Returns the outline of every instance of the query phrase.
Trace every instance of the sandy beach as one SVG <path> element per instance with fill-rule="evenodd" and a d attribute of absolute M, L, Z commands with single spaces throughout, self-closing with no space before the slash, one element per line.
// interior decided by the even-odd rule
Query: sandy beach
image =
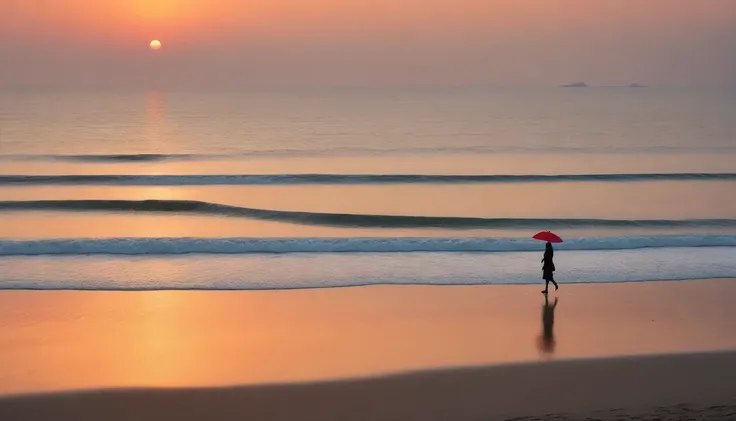
<path fill-rule="evenodd" d="M 134 292 L 8 291 L 0 293 L 0 366 L 0 419 L 239 419 L 476 420 L 566 414 L 564 419 L 620 419 L 623 413 L 665 419 L 681 415 L 687 419 L 727 419 L 735 417 L 736 363 L 735 307 L 729 303 L 736 290 L 735 280 L 716 280 L 584 285 L 565 285 L 547 301 L 547 317 L 543 317 L 545 301 L 537 286 L 379 286 L 352 288 L 281 291 L 205 292 Z"/>
<path fill-rule="evenodd" d="M 157 389 L 115 390 L 0 399 L 0 419 L 7 420 L 75 419 L 80 420 L 203 420 L 207 419 L 308 420 L 489 420 L 517 418 L 529 420 L 538 419 L 662 419 L 727 420 L 736 418 L 736 375 L 736 352 L 693 355 L 625 358 L 544 363 L 415 373 L 365 380 L 220 389 Z"/>

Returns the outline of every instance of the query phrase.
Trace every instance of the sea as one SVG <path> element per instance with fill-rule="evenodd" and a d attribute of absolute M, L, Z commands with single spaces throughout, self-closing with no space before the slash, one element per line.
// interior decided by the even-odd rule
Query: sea
<path fill-rule="evenodd" d="M 569 88 L 547 87 L 525 88 L 385 88 L 266 89 L 246 91 L 157 91 L 20 89 L 0 93 L 0 289 L 61 290 L 237 290 L 342 287 L 381 284 L 542 284 L 540 262 L 545 245 L 531 236 L 550 229 L 565 240 L 555 246 L 556 278 L 560 284 L 626 282 L 736 277 L 736 90 L 713 88 Z"/>

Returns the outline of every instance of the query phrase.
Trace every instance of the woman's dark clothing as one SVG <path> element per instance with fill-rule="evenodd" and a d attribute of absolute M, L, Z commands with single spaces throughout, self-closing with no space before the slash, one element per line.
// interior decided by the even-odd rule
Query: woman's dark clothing
<path fill-rule="evenodd" d="M 541 292 L 547 295 L 549 282 L 551 282 L 554 284 L 556 291 L 558 288 L 558 284 L 554 281 L 553 272 L 555 271 L 555 267 L 553 261 L 554 251 L 551 243 L 547 243 L 543 259 L 542 260 L 543 265 L 542 270 L 543 271 L 542 278 L 546 281 L 545 288 L 546 289 Z"/>
<path fill-rule="evenodd" d="M 542 279 L 549 280 L 553 280 L 553 272 L 555 271 L 555 267 L 553 261 L 554 251 L 551 247 L 547 247 L 544 254 L 543 261 L 542 259 L 543 265 L 542 269 L 543 273 Z"/>

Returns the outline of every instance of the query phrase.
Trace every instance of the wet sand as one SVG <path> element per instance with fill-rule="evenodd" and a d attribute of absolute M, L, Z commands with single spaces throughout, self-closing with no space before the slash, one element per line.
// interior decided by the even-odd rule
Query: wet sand
<path fill-rule="evenodd" d="M 736 386 L 736 351 L 735 307 L 736 279 L 694 281 L 564 285 L 545 302 L 539 286 L 384 286 L 315 290 L 218 292 L 134 292 L 0 291 L 0 397 L 0 419 L 84 419 L 215 419 L 490 419 L 564 413 L 570 419 L 585 418 L 589 411 L 623 408 L 631 414 L 657 414 L 661 405 L 688 414 L 730 412 Z"/>

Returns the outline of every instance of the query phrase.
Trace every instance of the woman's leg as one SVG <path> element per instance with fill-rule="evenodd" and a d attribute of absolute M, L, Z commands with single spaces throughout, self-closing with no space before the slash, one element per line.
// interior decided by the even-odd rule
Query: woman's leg
<path fill-rule="evenodd" d="M 552 279 L 549 280 L 554 284 L 555 288 L 556 291 L 558 288 L 558 284 L 554 281 L 553 277 Z"/>
<path fill-rule="evenodd" d="M 542 293 L 547 293 L 548 289 L 549 280 L 545 279 L 545 290 L 542 291 Z"/>

